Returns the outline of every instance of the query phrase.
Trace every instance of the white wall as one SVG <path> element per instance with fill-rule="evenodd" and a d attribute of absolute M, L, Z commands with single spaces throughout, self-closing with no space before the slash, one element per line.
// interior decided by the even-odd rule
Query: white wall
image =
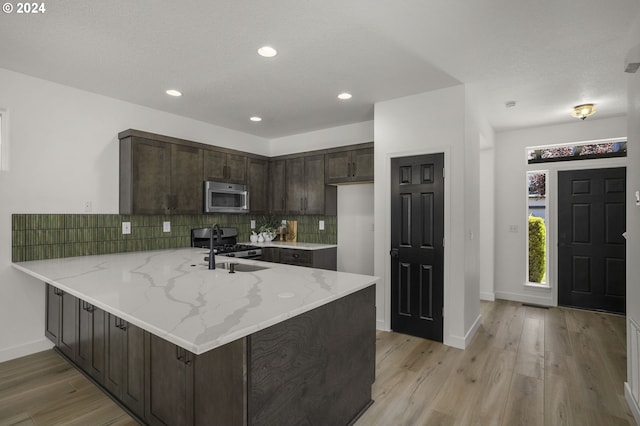
<path fill-rule="evenodd" d="M 361 143 L 370 142 L 374 140 L 374 129 L 373 121 L 358 123 L 340 126 L 274 139 L 270 140 L 270 155 L 274 156 L 329 148 Z"/>
<path fill-rule="evenodd" d="M 479 137 L 467 142 L 466 137 L 467 118 L 465 89 L 462 85 L 450 88 L 406 97 L 375 104 L 375 148 L 375 275 L 382 278 L 377 290 L 377 320 L 381 329 L 390 329 L 390 257 L 390 158 L 428 153 L 444 152 L 446 173 L 445 184 L 445 294 L 444 343 L 456 347 L 464 347 L 472 334 L 473 324 L 478 324 L 479 308 L 476 261 L 467 262 L 470 253 L 465 240 L 468 230 L 477 234 L 476 224 L 472 224 L 472 229 L 468 229 L 465 220 L 465 209 L 478 210 L 475 197 L 467 197 L 465 186 L 467 179 L 465 168 L 471 164 L 473 171 L 469 179 L 477 179 L 477 156 L 467 164 L 464 150 L 476 150 L 473 146 Z M 469 277 L 469 287 L 465 284 Z"/>
<path fill-rule="evenodd" d="M 555 174 L 558 169 L 577 168 L 583 169 L 604 167 L 623 166 L 628 162 L 624 159 L 598 160 L 583 160 L 579 162 L 561 162 L 542 165 L 527 166 L 525 147 L 549 144 L 557 144 L 627 136 L 626 117 L 599 119 L 594 116 L 584 121 L 576 120 L 568 124 L 542 127 L 497 133 L 495 143 L 495 292 L 496 298 L 553 306 L 557 304 L 557 289 L 555 285 L 555 228 L 552 222 L 549 228 L 549 253 L 550 261 L 548 266 L 551 289 L 525 287 L 527 255 L 526 251 L 527 237 L 526 171 L 532 169 L 550 169 L 548 199 L 555 199 Z M 511 225 L 518 226 L 518 232 L 508 232 Z M 555 209 L 549 211 L 549 217 L 555 217 Z"/>
<path fill-rule="evenodd" d="M 0 172 L 0 295 L 0 323 L 5 325 L 0 329 L 0 361 L 9 359 L 50 347 L 44 336 L 44 287 L 42 283 L 11 268 L 11 213 L 82 213 L 84 201 L 92 201 L 93 213 L 118 213 L 118 132 L 132 128 L 268 155 L 269 145 L 267 140 L 246 134 L 146 108 L 0 69 L 0 107 L 9 110 L 10 126 L 10 171 Z"/>
<path fill-rule="evenodd" d="M 480 273 L 480 298 L 483 300 L 494 301 L 495 297 L 494 283 L 495 279 L 494 272 L 494 264 L 495 206 L 494 185 L 495 187 L 494 170 L 495 166 L 494 159 L 494 147 L 488 147 L 480 150 L 480 174 L 479 183 L 480 209 L 479 213 L 480 221 L 479 239 L 481 248 L 479 258 L 480 263 L 479 267 Z"/>
<path fill-rule="evenodd" d="M 337 188 L 337 222 L 338 226 L 337 271 L 348 272 L 369 275 L 374 275 L 374 252 L 373 248 L 374 232 L 374 184 L 359 184 L 355 185 L 342 185 Z"/>
<path fill-rule="evenodd" d="M 628 325 L 627 329 L 628 337 L 627 357 L 628 361 L 627 380 L 625 387 L 626 398 L 635 416 L 636 422 L 640 424 L 640 327 L 640 264 L 637 260 L 640 252 L 640 206 L 635 204 L 635 191 L 640 191 L 640 70 L 634 74 L 628 74 L 628 145 L 627 186 L 628 190 L 627 207 L 627 231 L 628 235 L 627 244 L 627 315 Z M 640 57 L 640 15 L 633 30 L 630 34 L 628 46 L 636 53 L 636 58 Z"/>

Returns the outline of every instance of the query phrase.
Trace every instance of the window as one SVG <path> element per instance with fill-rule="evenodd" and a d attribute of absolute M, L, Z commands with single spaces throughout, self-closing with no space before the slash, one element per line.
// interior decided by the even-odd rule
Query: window
<path fill-rule="evenodd" d="M 545 163 L 563 161 L 604 158 L 621 157 L 626 157 L 627 153 L 627 141 L 623 139 L 605 140 L 577 143 L 564 145 L 548 146 L 532 148 L 527 150 L 528 164 Z"/>
<path fill-rule="evenodd" d="M 547 226 L 548 209 L 547 200 L 547 181 L 548 171 L 531 171 L 527 173 L 528 197 L 528 225 L 527 230 L 528 240 L 528 283 L 546 285 L 547 281 L 547 257 L 548 249 Z"/>

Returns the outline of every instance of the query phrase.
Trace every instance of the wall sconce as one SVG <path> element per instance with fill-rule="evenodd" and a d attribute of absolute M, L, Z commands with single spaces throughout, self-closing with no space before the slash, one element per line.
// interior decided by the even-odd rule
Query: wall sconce
<path fill-rule="evenodd" d="M 582 120 L 584 120 L 589 116 L 596 112 L 596 109 L 594 104 L 584 104 L 576 106 L 575 106 L 571 115 Z"/>

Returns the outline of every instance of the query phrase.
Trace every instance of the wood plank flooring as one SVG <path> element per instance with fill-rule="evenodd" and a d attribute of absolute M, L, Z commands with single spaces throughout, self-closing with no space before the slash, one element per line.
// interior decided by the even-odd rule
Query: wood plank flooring
<path fill-rule="evenodd" d="M 467 350 L 463 351 L 434 342 L 391 332 L 377 332 L 376 379 L 373 390 L 374 403 L 357 422 L 357 426 L 380 425 L 581 425 L 635 425 L 624 398 L 623 383 L 626 379 L 626 334 L 624 317 L 562 308 L 543 309 L 523 306 L 512 301 L 481 302 L 483 324 Z M 133 425 L 137 423 L 55 352 L 47 351 L 0 364 L 0 425 Z"/>
<path fill-rule="evenodd" d="M 524 306 L 517 302 L 497 301 L 481 303 L 483 322 L 472 342 L 465 351 L 454 349 L 435 342 L 393 333 L 377 332 L 377 376 L 373 391 L 374 404 L 365 412 L 355 425 L 492 425 L 501 426 L 524 425 L 576 425 L 583 426 L 636 425 L 624 399 L 623 383 L 626 379 L 626 342 L 625 317 L 563 308 L 544 309 Z"/>

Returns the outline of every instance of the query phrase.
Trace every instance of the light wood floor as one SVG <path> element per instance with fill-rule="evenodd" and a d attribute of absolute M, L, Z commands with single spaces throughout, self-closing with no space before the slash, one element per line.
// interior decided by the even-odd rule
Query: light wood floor
<path fill-rule="evenodd" d="M 467 350 L 462 351 L 434 342 L 395 333 L 377 332 L 377 373 L 373 391 L 374 403 L 357 422 L 357 426 L 380 425 L 581 425 L 635 425 L 624 399 L 623 383 L 626 379 L 625 317 L 560 308 L 543 309 L 526 307 L 514 302 L 499 301 L 494 303 L 482 302 L 483 323 Z M 0 425 L 132 425 L 136 423 L 82 375 L 52 350 L 0 364 Z"/>

